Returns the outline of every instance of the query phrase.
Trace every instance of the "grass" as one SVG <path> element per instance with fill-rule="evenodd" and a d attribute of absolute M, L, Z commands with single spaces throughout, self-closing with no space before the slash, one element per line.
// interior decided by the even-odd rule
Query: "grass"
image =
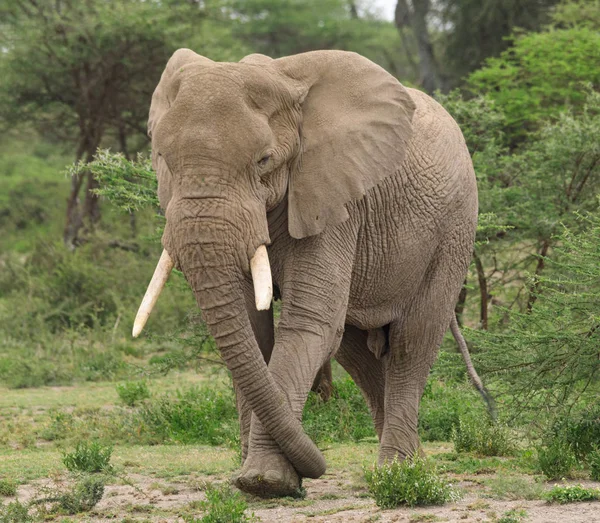
<path fill-rule="evenodd" d="M 132 407 L 143 400 L 150 398 L 150 393 L 146 381 L 127 381 L 116 386 L 117 393 L 121 401 L 126 405 Z"/>
<path fill-rule="evenodd" d="M 512 500 L 528 500 L 543 499 L 544 491 L 544 485 L 540 482 L 529 476 L 515 475 L 508 475 L 502 474 L 490 479 L 486 483 L 490 490 L 491 496 L 497 499 Z"/>
<path fill-rule="evenodd" d="M 452 439 L 456 452 L 474 452 L 483 456 L 511 456 L 516 450 L 514 441 L 510 433 L 508 428 L 500 423 L 494 422 L 486 418 L 465 417 L 460 419 L 458 425 L 455 426 L 452 433 Z"/>
<path fill-rule="evenodd" d="M 416 455 L 401 462 L 395 460 L 391 463 L 386 463 L 380 466 L 374 466 L 365 470 L 365 478 L 369 491 L 380 508 L 387 509 L 394 508 L 402 505 L 406 505 L 411 507 L 419 505 L 438 505 L 457 500 L 459 496 L 458 491 L 440 476 L 432 462 Z"/>
<path fill-rule="evenodd" d="M 0 496 L 8 497 L 12 497 L 16 495 L 17 491 L 17 485 L 14 481 L 7 479 L 0 479 Z"/>
<path fill-rule="evenodd" d="M 560 438 L 555 438 L 548 446 L 538 448 L 538 464 L 541 471 L 548 479 L 553 480 L 571 477 L 572 471 L 577 465 L 577 459 L 569 444 Z"/>

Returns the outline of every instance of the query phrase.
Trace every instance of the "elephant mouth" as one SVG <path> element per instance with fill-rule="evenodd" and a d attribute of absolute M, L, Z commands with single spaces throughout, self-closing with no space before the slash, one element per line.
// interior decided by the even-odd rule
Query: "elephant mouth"
<path fill-rule="evenodd" d="M 142 331 L 174 266 L 174 262 L 165 248 L 162 253 L 137 313 L 132 332 L 134 338 L 138 337 Z M 271 271 L 266 245 L 260 245 L 250 260 L 250 267 L 255 297 L 255 303 L 257 310 L 267 310 L 271 305 L 273 290 Z"/>

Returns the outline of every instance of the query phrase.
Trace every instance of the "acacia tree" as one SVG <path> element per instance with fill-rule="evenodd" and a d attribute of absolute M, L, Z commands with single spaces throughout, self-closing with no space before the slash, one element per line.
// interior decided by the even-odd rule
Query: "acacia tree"
<path fill-rule="evenodd" d="M 5 50 L 0 65 L 3 77 L 0 110 L 8 125 L 30 122 L 47 136 L 73 144 L 75 159 L 89 161 L 103 141 L 109 139 L 115 147 L 128 154 L 132 136 L 139 140 L 146 135 L 145 122 L 151 94 L 172 49 L 165 32 L 165 14 L 158 3 L 139 0 L 128 0 L 116 3 L 99 0 L 57 0 L 42 2 L 35 0 L 4 0 L 0 9 L 3 25 L 2 44 Z M 96 187 L 97 183 L 88 171 L 72 176 L 64 232 L 64 242 L 71 249 L 78 244 L 81 227 L 92 228 L 100 216 Z"/>

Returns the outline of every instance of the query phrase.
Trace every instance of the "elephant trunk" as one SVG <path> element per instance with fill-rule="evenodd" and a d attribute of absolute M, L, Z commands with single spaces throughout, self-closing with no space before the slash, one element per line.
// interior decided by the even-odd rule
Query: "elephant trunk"
<path fill-rule="evenodd" d="M 209 223 L 189 222 L 190 230 L 179 231 L 179 237 L 191 239 L 188 243 L 175 247 L 178 263 L 191 286 L 208 328 L 214 338 L 234 381 L 240 389 L 257 417 L 299 473 L 304 477 L 317 478 L 325 472 L 325 460 L 315 445 L 304 432 L 300 422 L 293 413 L 285 397 L 268 370 L 252 329 L 243 294 L 243 268 L 248 267 L 247 247 L 236 248 L 236 242 L 231 240 L 231 232 L 226 233 L 224 228 L 233 226 L 225 220 L 219 224 L 213 220 Z M 264 264 L 256 259 L 267 255 L 263 244 L 251 261 L 250 266 L 257 265 L 255 284 L 256 289 L 257 279 L 270 279 L 270 274 L 264 274 Z M 265 306 L 266 297 L 255 289 L 257 306 Z"/>

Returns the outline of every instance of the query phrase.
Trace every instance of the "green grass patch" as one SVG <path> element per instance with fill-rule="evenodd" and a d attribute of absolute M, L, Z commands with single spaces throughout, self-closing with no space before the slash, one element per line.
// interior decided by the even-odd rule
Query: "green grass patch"
<path fill-rule="evenodd" d="M 452 439 L 456 452 L 474 452 L 483 456 L 509 456 L 514 454 L 515 450 L 515 444 L 507 427 L 500 423 L 494 422 L 486 418 L 465 417 L 460 419 L 458 425 L 454 427 L 452 434 Z"/>
<path fill-rule="evenodd" d="M 217 486 L 209 484 L 205 487 L 206 501 L 198 503 L 200 510 L 204 511 L 204 515 L 199 518 L 191 516 L 184 516 L 183 518 L 186 523 L 250 523 L 259 520 L 252 514 L 247 514 L 248 505 L 245 499 L 238 491 L 234 491 L 228 483 L 223 483 Z"/>
<path fill-rule="evenodd" d="M 16 495 L 17 491 L 17 485 L 14 481 L 7 479 L 0 479 L 0 496 L 8 497 L 12 497 Z"/>
<path fill-rule="evenodd" d="M 127 381 L 116 386 L 116 390 L 119 397 L 125 405 L 133 407 L 138 403 L 150 397 L 150 393 L 146 381 Z"/>
<path fill-rule="evenodd" d="M 573 469 L 577 466 L 578 462 L 576 457 L 570 445 L 565 441 L 560 438 L 556 438 L 546 446 L 538 448 L 538 463 L 540 471 L 549 479 L 552 480 L 571 477 Z"/>
<path fill-rule="evenodd" d="M 389 509 L 404 505 L 410 506 L 425 505 L 439 505 L 459 499 L 459 492 L 440 476 L 432 462 L 416 455 L 401 462 L 396 461 L 365 469 L 365 478 L 370 493 L 379 507 L 383 509 Z"/>

